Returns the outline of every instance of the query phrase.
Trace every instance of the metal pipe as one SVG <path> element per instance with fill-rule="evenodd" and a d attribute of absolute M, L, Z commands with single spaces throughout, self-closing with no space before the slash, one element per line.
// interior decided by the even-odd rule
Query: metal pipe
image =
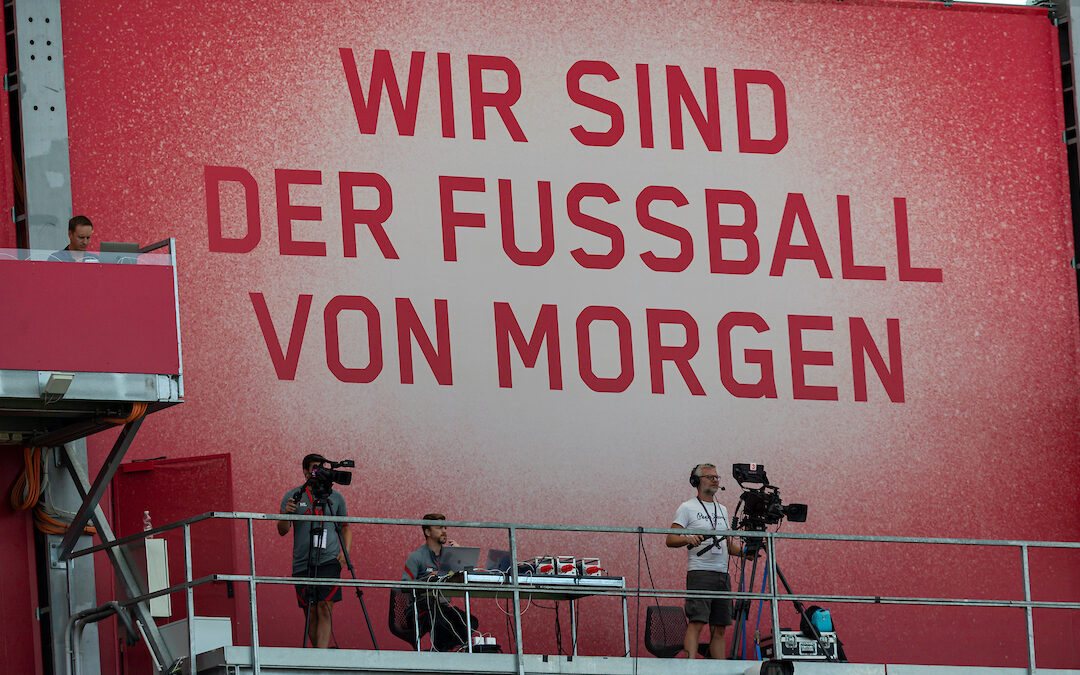
<path fill-rule="evenodd" d="M 516 529 L 512 524 L 509 528 L 509 540 L 511 555 L 511 578 L 513 591 L 514 611 L 515 649 L 518 675 L 524 675 L 524 660 L 522 640 L 519 584 L 518 569 L 518 559 Z"/>
<path fill-rule="evenodd" d="M 1036 663 L 1034 637 L 1033 622 L 1033 610 L 1031 604 L 1025 604 L 1026 626 L 1028 661 L 1028 666 L 1030 675 L 1035 675 L 1036 671 Z M 1022 571 L 1024 591 L 1024 599 L 1025 603 L 1031 603 L 1031 594 L 1029 568 L 1028 547 L 1025 545 L 1021 547 L 1021 555 Z"/>
<path fill-rule="evenodd" d="M 185 572 L 185 582 L 187 586 L 185 591 L 188 634 L 188 649 L 190 673 L 194 675 L 196 671 L 195 664 L 195 623 L 196 619 L 193 601 L 193 588 L 190 584 L 192 580 L 192 560 L 190 524 L 185 524 L 183 529 L 184 537 Z"/>
<path fill-rule="evenodd" d="M 115 614 L 120 618 L 129 633 L 133 633 L 134 629 L 121 604 L 117 601 L 109 601 L 97 607 L 84 610 L 70 617 L 64 635 L 65 640 L 64 649 L 69 658 L 69 675 L 78 675 L 80 671 L 78 655 L 79 651 L 78 644 L 81 639 L 82 631 L 86 623 L 93 623 L 104 619 Z"/>

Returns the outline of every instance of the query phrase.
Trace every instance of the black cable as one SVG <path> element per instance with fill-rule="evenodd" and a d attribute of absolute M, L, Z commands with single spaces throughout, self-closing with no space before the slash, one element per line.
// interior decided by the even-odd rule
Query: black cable
<path fill-rule="evenodd" d="M 561 624 L 559 612 L 559 604 L 557 601 L 554 603 L 555 619 L 556 624 L 555 629 L 555 636 L 558 655 L 563 656 L 563 651 L 561 629 Z"/>
<path fill-rule="evenodd" d="M 646 567 L 647 572 L 649 579 L 651 588 L 654 590 L 656 589 L 648 559 L 647 552 L 644 547 L 642 542 L 641 551 L 644 556 Z M 654 596 L 654 601 L 657 607 L 659 607 L 659 601 L 657 596 Z"/>

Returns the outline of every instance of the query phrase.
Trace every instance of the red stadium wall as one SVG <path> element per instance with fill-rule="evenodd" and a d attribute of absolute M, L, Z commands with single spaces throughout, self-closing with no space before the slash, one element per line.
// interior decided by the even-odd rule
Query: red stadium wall
<path fill-rule="evenodd" d="M 6 608 L 0 614 L 0 652 L 4 658 L 6 672 L 36 674 L 42 673 L 40 627 L 35 611 L 39 605 L 36 580 L 33 523 L 27 512 L 15 512 L 6 496 L 24 467 L 23 454 L 19 449 L 5 449 L 0 454 L 0 485 L 5 488 L 5 497 L 0 504 L 0 539 L 3 543 L 4 574 L 0 575 L 0 607 Z"/>
<path fill-rule="evenodd" d="M 73 196 L 101 239 L 150 241 L 177 236 L 186 402 L 145 424 L 130 457 L 231 454 L 236 509 L 274 512 L 308 451 L 357 460 L 356 481 L 343 490 L 353 515 L 415 517 L 435 509 L 453 519 L 665 526 L 689 491 L 685 476 L 696 462 L 763 461 L 786 500 L 810 504 L 810 519 L 790 531 L 1076 541 L 1080 528 L 1074 485 L 1080 480 L 1077 289 L 1067 262 L 1072 252 L 1056 37 L 1044 11 L 905 2 L 732 0 L 696 4 L 371 3 L 117 4 L 70 0 L 63 12 Z M 1019 556 L 992 550 L 939 552 L 907 547 L 789 544 L 780 559 L 797 591 L 1019 599 Z M 848 606 L 832 608 L 855 661 L 1025 666 L 1022 611 Z M 416 529 L 359 528 L 354 552 L 361 576 L 397 578 L 406 553 L 420 543 Z M 521 543 L 525 556 L 560 549 L 601 556 L 607 570 L 635 579 L 640 564 L 634 539 L 532 536 Z M 1076 615 L 1035 613 L 1040 667 L 1080 667 Z M 285 588 L 259 592 L 263 644 L 298 644 L 302 621 Z M 1074 557 L 1033 553 L 1039 599 L 1080 599 Z M 657 587 L 681 587 L 685 560 L 656 537 L 644 541 Z M 256 531 L 261 570 L 288 571 L 290 546 L 267 526 Z M 614 620 L 583 624 L 583 653 L 621 652 Z M 547 618 L 531 622 L 532 650 L 554 649 Z M 336 611 L 335 626 L 363 626 L 355 601 Z M 500 535 L 456 532 L 460 542 L 500 546 Z M 385 597 L 368 593 L 374 624 L 383 626 Z M 362 630 L 337 635 L 344 647 L 368 646 Z M 502 637 L 502 615 L 487 609 L 486 629 Z"/>

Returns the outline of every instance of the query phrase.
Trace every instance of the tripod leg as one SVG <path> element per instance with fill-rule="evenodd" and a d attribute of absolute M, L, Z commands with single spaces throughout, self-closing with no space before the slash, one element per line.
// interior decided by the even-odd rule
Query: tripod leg
<path fill-rule="evenodd" d="M 306 648 L 309 634 L 311 614 L 313 608 L 312 603 L 312 596 L 311 592 L 312 588 L 310 586 L 306 587 L 305 618 L 304 630 L 301 648 Z"/>
<path fill-rule="evenodd" d="M 821 644 L 822 635 L 815 626 L 814 626 L 806 612 L 802 602 L 793 599 L 793 605 L 810 630 L 812 638 Z M 778 577 L 788 594 L 793 594 L 791 587 L 777 564 L 775 568 Z M 827 661 L 835 661 L 829 650 L 824 649 L 825 645 L 822 644 L 825 654 Z"/>
<path fill-rule="evenodd" d="M 752 600 L 748 599 L 741 599 L 736 603 L 735 622 L 736 629 L 733 636 L 730 658 L 734 659 L 738 656 L 745 657 L 746 653 L 745 644 L 740 652 L 739 646 L 741 640 L 745 643 L 746 625 Z M 746 588 L 753 590 L 759 556 L 755 553 L 752 564 L 749 584 Z M 745 569 L 745 558 L 740 573 L 739 587 L 742 591 Z"/>
<path fill-rule="evenodd" d="M 362 593 L 358 590 L 358 596 L 364 616 L 368 631 L 372 641 L 373 647 L 376 651 L 379 649 L 364 602 Z"/>
<path fill-rule="evenodd" d="M 734 659 L 737 654 L 737 647 L 742 628 L 742 622 L 740 616 L 742 608 L 743 599 L 739 598 L 734 603 L 732 641 L 732 647 L 729 653 L 729 658 Z M 739 592 L 743 592 L 745 577 L 745 559 L 740 561 L 739 579 L 737 588 Z"/>
<path fill-rule="evenodd" d="M 356 594 L 360 603 L 370 637 L 375 650 L 379 649 L 372 627 L 363 597 L 363 593 L 360 587 L 355 587 Z M 340 524 L 335 524 L 339 534 L 339 542 L 341 542 L 341 550 L 344 555 L 347 567 L 353 579 L 356 580 L 356 576 L 347 547 L 344 545 L 344 541 L 341 535 L 341 531 Z"/>

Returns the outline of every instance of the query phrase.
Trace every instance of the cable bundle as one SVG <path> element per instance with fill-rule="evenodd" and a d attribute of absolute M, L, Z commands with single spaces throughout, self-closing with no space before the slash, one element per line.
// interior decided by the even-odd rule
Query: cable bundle
<path fill-rule="evenodd" d="M 27 447 L 23 449 L 24 455 L 24 469 L 14 483 L 10 496 L 11 505 L 15 511 L 33 509 L 35 528 L 46 534 L 65 534 L 75 513 L 58 508 L 51 504 L 47 473 L 43 470 L 50 451 L 39 448 Z M 90 535 L 96 534 L 96 528 L 88 526 L 83 529 L 83 534 Z"/>

